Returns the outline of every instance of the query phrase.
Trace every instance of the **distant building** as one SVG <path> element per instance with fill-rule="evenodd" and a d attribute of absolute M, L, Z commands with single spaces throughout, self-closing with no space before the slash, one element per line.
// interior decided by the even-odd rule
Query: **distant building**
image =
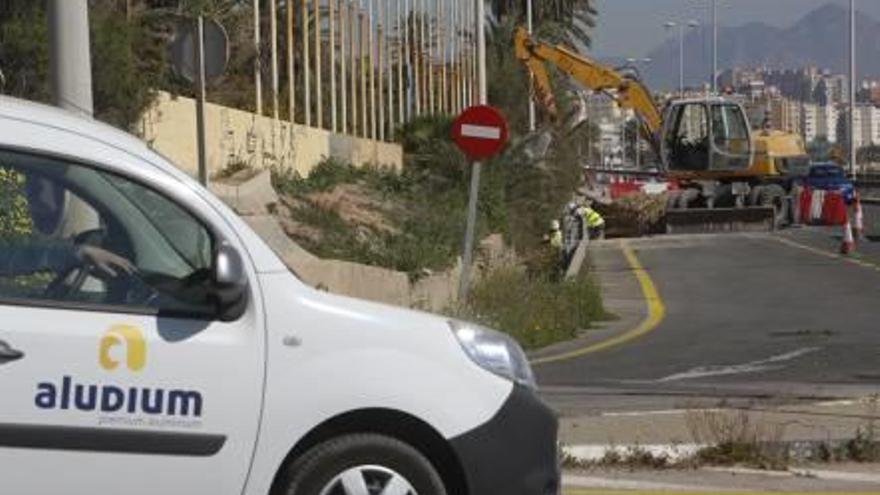
<path fill-rule="evenodd" d="M 801 132 L 805 142 L 809 143 L 821 139 L 833 143 L 837 142 L 837 133 L 839 114 L 837 108 L 833 106 L 821 105 L 809 103 L 804 103 L 801 109 L 802 128 Z"/>
<path fill-rule="evenodd" d="M 827 88 L 827 93 L 828 99 L 827 104 L 844 104 L 849 103 L 850 94 L 849 85 L 849 78 L 844 75 L 829 75 L 824 78 Z"/>
<path fill-rule="evenodd" d="M 865 146 L 880 145 L 880 109 L 870 104 L 857 106 L 856 121 L 856 129 L 860 131 L 861 137 L 856 138 L 857 147 Z"/>
<path fill-rule="evenodd" d="M 586 97 L 588 114 L 593 121 L 615 121 L 621 119 L 623 115 L 623 111 L 619 106 L 614 99 L 603 93 L 594 92 L 590 92 Z"/>
<path fill-rule="evenodd" d="M 599 146 L 602 158 L 600 167 L 609 168 L 619 168 L 624 166 L 623 159 L 624 155 L 623 148 L 625 127 L 626 121 L 634 118 L 634 111 L 621 109 L 614 99 L 603 93 L 590 92 L 586 97 L 588 115 L 592 122 L 597 124 L 599 131 Z"/>
<path fill-rule="evenodd" d="M 854 141 L 857 148 L 880 145 L 880 108 L 870 104 L 861 104 L 856 107 L 856 111 L 854 117 Z M 837 127 L 838 141 L 844 143 L 848 142 L 848 127 L 849 123 L 848 114 L 848 107 L 843 107 L 843 111 L 840 112 L 840 119 Z"/>
<path fill-rule="evenodd" d="M 769 101 L 769 123 L 771 128 L 787 132 L 800 134 L 802 130 L 801 103 L 782 97 L 774 98 Z"/>

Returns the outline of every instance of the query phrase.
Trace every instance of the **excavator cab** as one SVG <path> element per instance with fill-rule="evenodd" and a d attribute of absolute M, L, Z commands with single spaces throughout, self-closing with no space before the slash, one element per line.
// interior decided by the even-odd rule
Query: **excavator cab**
<path fill-rule="evenodd" d="M 718 98 L 674 101 L 667 106 L 661 138 L 661 153 L 664 164 L 668 171 L 674 174 L 699 175 L 706 172 L 738 172 L 747 170 L 752 162 L 754 152 L 749 124 L 744 109 L 738 104 Z"/>

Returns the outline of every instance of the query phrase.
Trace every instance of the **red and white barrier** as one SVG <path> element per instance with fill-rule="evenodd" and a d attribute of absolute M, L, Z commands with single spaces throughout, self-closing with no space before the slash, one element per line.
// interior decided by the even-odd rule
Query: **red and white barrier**
<path fill-rule="evenodd" d="M 859 240 L 864 240 L 865 233 L 864 226 L 864 217 L 859 193 L 855 193 L 854 220 L 854 226 L 853 226 L 856 239 Z"/>
<path fill-rule="evenodd" d="M 800 214 L 800 221 L 805 224 L 814 225 L 843 226 L 847 221 L 847 207 L 846 202 L 841 192 L 833 191 L 816 190 L 808 188 L 803 188 L 800 193 L 800 198 L 794 198 L 798 205 L 797 209 Z"/>
<path fill-rule="evenodd" d="M 674 185 L 669 182 L 650 182 L 628 181 L 612 182 L 608 187 L 609 193 L 612 199 L 617 199 L 631 195 L 640 193 L 651 194 L 660 194 L 675 189 Z"/>

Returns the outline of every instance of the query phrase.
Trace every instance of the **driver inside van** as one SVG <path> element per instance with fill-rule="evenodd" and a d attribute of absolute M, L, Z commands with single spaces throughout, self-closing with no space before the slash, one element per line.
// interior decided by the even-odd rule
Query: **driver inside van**
<path fill-rule="evenodd" d="M 66 192 L 49 178 L 31 173 L 24 173 L 14 169 L 0 167 L 0 276 L 11 277 L 49 271 L 60 274 L 76 266 L 91 266 L 104 275 L 111 277 L 133 273 L 137 270 L 129 260 L 96 246 L 75 243 L 56 234 L 66 212 L 65 204 Z"/>

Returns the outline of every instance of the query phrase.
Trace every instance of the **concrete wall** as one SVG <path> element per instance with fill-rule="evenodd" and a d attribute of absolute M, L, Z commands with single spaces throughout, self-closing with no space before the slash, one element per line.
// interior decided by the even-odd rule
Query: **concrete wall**
<path fill-rule="evenodd" d="M 211 190 L 237 211 L 254 230 L 301 280 L 314 287 L 340 294 L 389 304 L 438 312 L 450 307 L 456 302 L 461 270 L 460 260 L 454 268 L 445 272 L 427 275 L 415 282 L 411 281 L 408 274 L 388 269 L 344 261 L 319 258 L 292 241 L 282 229 L 277 218 L 269 213 L 273 205 L 278 202 L 278 197 L 271 184 L 270 174 L 264 172 L 240 185 L 211 184 Z"/>
<path fill-rule="evenodd" d="M 325 130 L 293 125 L 292 133 L 289 122 L 279 121 L 276 127 L 272 118 L 209 103 L 206 108 L 206 134 L 209 176 L 213 176 L 232 162 L 242 162 L 259 169 L 277 166 L 294 169 L 305 177 L 323 158 L 330 157 L 342 159 L 359 166 L 367 163 L 402 168 L 403 149 L 397 144 L 379 142 L 331 133 Z M 163 92 L 142 118 L 140 131 L 142 138 L 192 176 L 197 176 L 198 164 L 197 158 L 195 101 L 189 98 L 175 97 Z"/>

